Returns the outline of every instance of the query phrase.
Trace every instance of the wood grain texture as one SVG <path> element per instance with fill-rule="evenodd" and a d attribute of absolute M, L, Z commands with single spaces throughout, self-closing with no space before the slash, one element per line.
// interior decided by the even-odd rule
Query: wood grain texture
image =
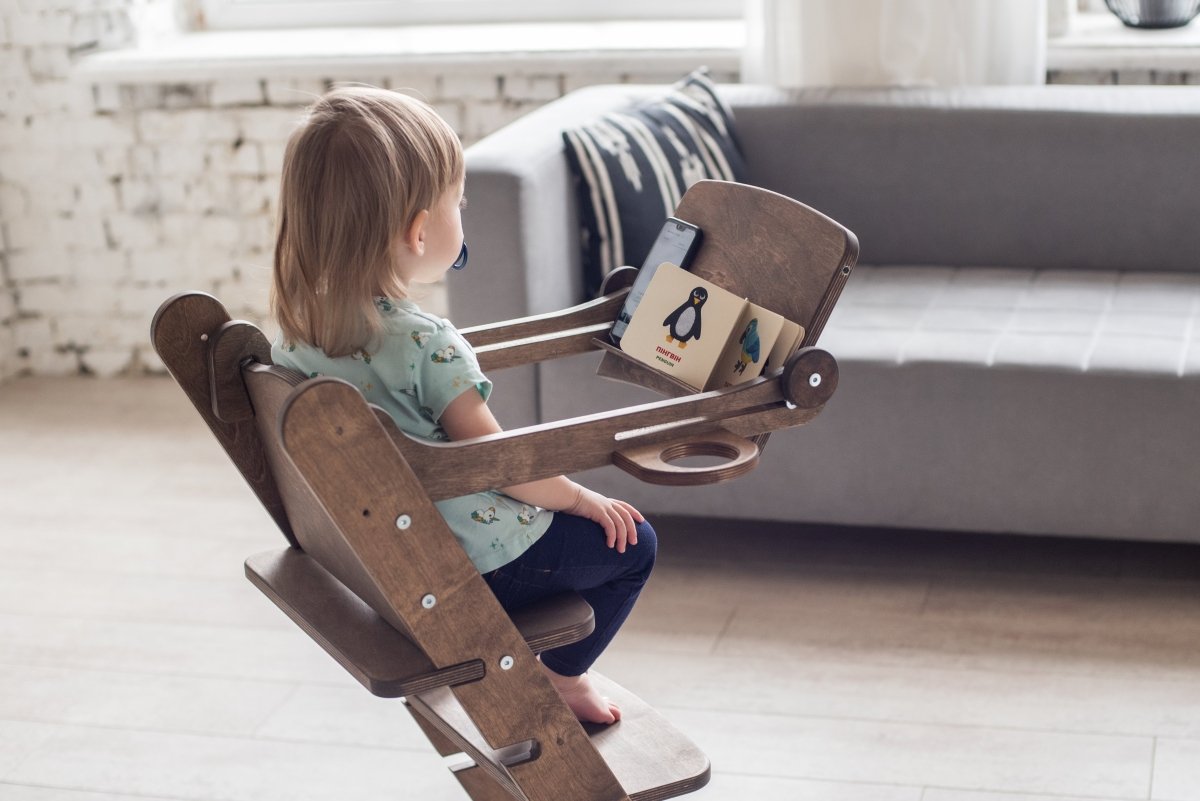
<path fill-rule="evenodd" d="M 688 486 L 723 482 L 735 479 L 749 472 L 757 466 L 760 448 L 753 442 L 722 429 L 717 429 L 704 436 L 695 436 L 669 443 L 617 450 L 613 455 L 614 464 L 644 482 L 672 486 Z M 673 464 L 674 461 L 693 456 L 708 456 L 726 459 L 725 463 L 708 467 L 685 467 Z"/>
<path fill-rule="evenodd" d="M 470 767 L 452 769 L 453 774 L 472 801 L 512 801 L 520 798 L 509 789 L 492 778 L 478 765 Z M 462 749 L 443 734 L 423 716 L 414 710 L 410 703 L 403 702 L 415 722 L 442 757 L 464 754 Z"/>
<path fill-rule="evenodd" d="M 493 370 L 533 363 L 589 352 L 595 348 L 594 343 L 598 335 L 603 335 L 612 328 L 612 320 L 605 322 L 526 338 L 493 343 L 476 348 L 476 353 L 480 366 L 485 372 Z"/>
<path fill-rule="evenodd" d="M 604 352 L 596 371 L 598 376 L 650 389 L 668 397 L 680 397 L 696 394 L 697 390 L 689 385 L 661 371 L 654 369 L 630 356 L 619 348 L 607 342 L 598 339 L 593 342 L 594 347 Z"/>
<path fill-rule="evenodd" d="M 749 428 L 755 434 L 801 424 L 815 417 L 815 410 L 787 409 L 778 376 L 760 377 L 734 387 L 523 428 L 469 440 L 445 443 L 416 440 L 384 422 L 384 426 L 433 500 L 604 466 L 612 463 L 614 451 L 676 442 L 693 436 L 702 438 L 722 427 L 744 437 Z M 761 427 L 768 419 L 774 427 Z M 770 417 L 763 417 L 762 412 L 774 412 Z M 747 416 L 742 425 L 735 421 Z"/>
<path fill-rule="evenodd" d="M 444 670 L 436 669 L 421 650 L 307 554 L 293 547 L 254 555 L 245 562 L 246 576 L 300 627 L 374 695 L 391 698 L 411 695 L 437 687 L 477 680 L 486 673 L 481 660 L 471 660 Z M 509 616 L 534 654 L 586 638 L 594 628 L 594 613 L 577 593 L 566 593 L 528 605 Z"/>
<path fill-rule="evenodd" d="M 610 698 L 622 708 L 622 721 L 615 726 L 591 728 L 592 741 L 629 792 L 633 801 L 658 801 L 692 792 L 707 785 L 710 777 L 709 758 L 687 738 L 642 699 L 602 674 L 593 671 L 591 675 L 600 693 Z"/>
<path fill-rule="evenodd" d="M 509 770 L 517 763 L 513 757 L 489 745 L 476 726 L 471 716 L 448 689 L 440 689 L 409 698 L 407 702 L 416 717 L 436 732 L 443 740 L 453 743 L 458 750 L 468 756 L 496 787 L 505 791 L 513 798 L 524 799 L 528 798 Z M 522 754 L 523 759 L 541 757 L 535 745 L 528 755 Z M 515 751 L 524 752 L 524 747 L 518 747 Z"/>
<path fill-rule="evenodd" d="M 521 636 L 456 541 L 418 479 L 357 390 L 343 381 L 315 378 L 295 390 L 283 409 L 281 427 L 285 449 L 335 524 L 327 536 L 340 538 L 357 559 L 353 581 L 373 584 L 388 607 L 379 614 L 400 619 L 435 667 L 446 668 L 478 657 L 487 669 L 482 680 L 451 688 L 489 745 L 497 749 L 531 740 L 538 742 L 542 754 L 513 773 L 514 780 L 532 801 L 576 800 L 617 801 L 628 797 L 588 740 L 585 732 L 556 693 Z M 403 513 L 412 520 L 407 530 L 397 530 L 394 521 Z M 499 669 L 502 657 L 514 659 L 510 669 Z"/>
<path fill-rule="evenodd" d="M 606 323 L 610 328 L 625 301 L 628 289 L 623 287 L 614 289 L 611 294 L 563 310 L 505 321 L 464 328 L 459 331 L 474 349 L 509 341 L 525 339 Z"/>
<path fill-rule="evenodd" d="M 576 592 L 566 592 L 527 605 L 509 613 L 510 618 L 533 653 L 537 654 L 579 641 L 591 634 L 595 627 L 594 611 Z"/>
<path fill-rule="evenodd" d="M 502 786 L 494 781 L 482 768 L 477 766 L 454 772 L 455 777 L 468 795 L 474 801 L 512 801 L 515 797 Z"/>
<path fill-rule="evenodd" d="M 858 241 L 854 234 L 827 216 L 791 198 L 756 187 L 728 182 L 701 180 L 688 189 L 674 215 L 700 226 L 705 236 L 690 265 L 690 271 L 802 325 L 806 331 L 802 346 L 815 345 L 858 257 Z"/>
<path fill-rule="evenodd" d="M 593 744 L 626 788 L 632 801 L 658 801 L 698 790 L 708 783 L 711 769 L 707 757 L 689 740 L 637 696 L 594 670 L 590 675 L 603 695 L 610 698 L 622 708 L 622 721 L 610 726 L 587 726 Z M 525 769 L 529 762 L 510 762 L 513 756 L 498 752 L 481 739 L 469 715 L 448 691 L 440 690 L 409 699 L 416 716 L 435 728 L 438 734 L 468 755 L 501 787 L 511 787 L 510 778 Z"/>
<path fill-rule="evenodd" d="M 248 361 L 271 365 L 271 346 L 259 329 L 252 324 L 244 321 L 230 321 L 221 326 L 209 341 L 209 361 L 210 391 L 214 416 L 225 422 L 242 422 L 253 419 L 254 411 L 241 374 L 241 366 Z"/>
<path fill-rule="evenodd" d="M 786 362 L 780 379 L 785 397 L 792 403 L 801 408 L 810 409 L 822 407 L 831 397 L 836 390 L 840 375 L 837 362 L 829 352 L 813 347 L 805 347 L 793 354 Z"/>
<path fill-rule="evenodd" d="M 481 660 L 471 660 L 443 669 L 437 669 L 414 643 L 404 636 L 308 555 L 296 548 L 261 553 L 246 559 L 245 570 L 248 579 L 356 679 L 374 695 L 389 698 L 406 696 L 450 684 L 476 680 L 485 674 Z"/>
<path fill-rule="evenodd" d="M 404 635 L 413 640 L 404 621 L 393 613 L 376 585 L 364 575 L 359 558 L 341 537 L 335 536 L 336 524 L 326 508 L 315 495 L 284 449 L 281 437 L 280 421 L 283 409 L 297 387 L 302 386 L 305 380 L 300 373 L 284 368 L 251 364 L 241 371 L 256 412 L 255 421 L 269 466 L 291 519 L 295 521 L 293 529 L 298 546 Z M 394 514 L 391 521 L 377 520 L 378 525 L 394 527 Z"/>
<path fill-rule="evenodd" d="M 722 427 L 737 435 L 748 438 L 806 424 L 816 417 L 821 409 L 790 409 L 785 408 L 773 408 L 723 421 Z M 755 439 L 756 443 L 762 450 L 762 445 Z"/>
<path fill-rule="evenodd" d="M 156 352 L 289 542 L 297 543 L 277 487 L 269 469 L 254 421 L 224 422 L 213 412 L 212 386 L 210 371 L 209 342 L 231 318 L 216 298 L 204 293 L 193 292 L 173 296 L 164 302 L 154 316 L 151 326 L 151 340 Z"/>

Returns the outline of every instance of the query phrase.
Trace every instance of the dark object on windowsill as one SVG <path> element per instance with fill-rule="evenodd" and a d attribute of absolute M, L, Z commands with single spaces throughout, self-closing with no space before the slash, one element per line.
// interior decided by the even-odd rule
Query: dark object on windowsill
<path fill-rule="evenodd" d="M 1107 7 L 1128 27 L 1157 29 L 1181 27 L 1190 22 L 1200 10 L 1200 0 L 1105 0 Z"/>

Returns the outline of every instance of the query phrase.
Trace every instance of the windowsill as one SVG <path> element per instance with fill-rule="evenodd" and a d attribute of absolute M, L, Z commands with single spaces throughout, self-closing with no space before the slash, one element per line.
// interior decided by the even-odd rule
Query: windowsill
<path fill-rule="evenodd" d="M 1071 31 L 1060 37 L 1051 38 L 1048 44 L 1047 65 L 1050 70 L 1149 70 L 1183 71 L 1200 69 L 1200 22 L 1195 21 L 1181 28 L 1156 30 L 1135 29 L 1124 26 L 1113 13 L 1078 13 L 1073 20 Z"/>
<path fill-rule="evenodd" d="M 73 71 L 78 79 L 96 83 L 141 82 L 186 82 L 267 76 L 326 77 L 383 73 L 402 67 L 476 67 L 493 63 L 508 69 L 562 68 L 566 63 L 582 69 L 589 67 L 622 68 L 634 73 L 648 69 L 692 69 L 702 62 L 715 69 L 737 69 L 746 35 L 741 19 L 715 20 L 625 21 L 574 23 L 525 23 L 184 33 L 128 49 L 93 54 L 80 60 Z"/>
<path fill-rule="evenodd" d="M 240 78 L 368 76 L 404 68 L 456 69 L 494 65 L 508 70 L 562 68 L 640 71 L 689 70 L 702 63 L 719 70 L 737 70 L 745 42 L 745 26 L 740 19 L 710 20 L 628 21 L 574 23 L 530 23 L 204 32 L 161 37 L 140 47 L 99 53 L 82 58 L 75 66 L 75 77 L 92 83 L 193 82 Z M 1068 34 L 1048 40 L 1047 65 L 1050 70 L 1200 70 L 1200 21 L 1174 30 L 1139 30 L 1126 27 L 1112 13 L 1077 13 Z"/>

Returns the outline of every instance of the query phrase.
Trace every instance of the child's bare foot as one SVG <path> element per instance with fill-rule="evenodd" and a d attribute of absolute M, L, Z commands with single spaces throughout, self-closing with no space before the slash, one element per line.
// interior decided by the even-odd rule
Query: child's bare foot
<path fill-rule="evenodd" d="M 620 708 L 604 697 L 600 696 L 586 673 L 579 676 L 568 677 L 560 675 L 546 667 L 550 681 L 571 710 L 580 721 L 604 724 L 611 724 L 620 719 L 621 713 Z"/>

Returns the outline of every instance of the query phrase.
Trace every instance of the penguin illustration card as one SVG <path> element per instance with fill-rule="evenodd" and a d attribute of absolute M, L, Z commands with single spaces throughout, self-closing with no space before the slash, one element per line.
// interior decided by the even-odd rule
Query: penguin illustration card
<path fill-rule="evenodd" d="M 756 377 L 761 373 L 787 321 L 781 315 L 746 301 L 745 307 L 734 333 L 715 367 L 707 388 L 714 389 L 738 384 Z"/>
<path fill-rule="evenodd" d="M 656 272 L 621 341 L 621 348 L 632 357 L 697 389 L 705 388 L 746 306 L 746 302 L 727 290 L 669 263 L 663 263 Z"/>

